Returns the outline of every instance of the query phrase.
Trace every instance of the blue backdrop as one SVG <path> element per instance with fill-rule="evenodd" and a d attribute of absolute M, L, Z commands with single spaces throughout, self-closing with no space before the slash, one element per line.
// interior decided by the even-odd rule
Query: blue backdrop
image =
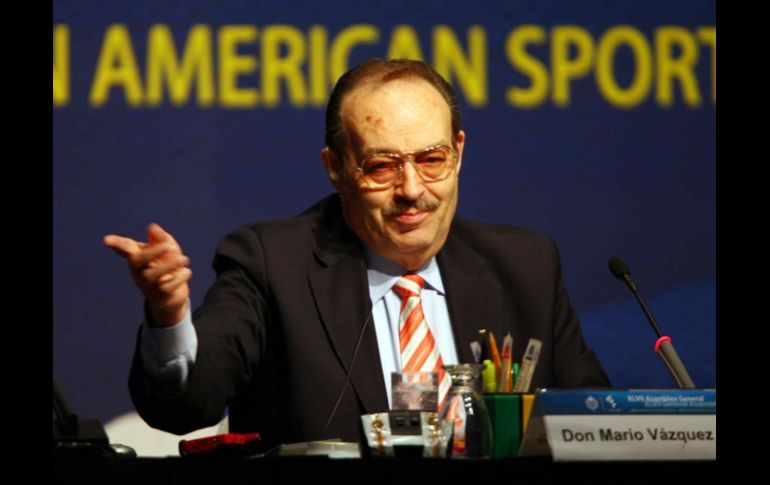
<path fill-rule="evenodd" d="M 128 371 L 143 305 L 122 261 L 102 245 L 102 235 L 115 232 L 144 240 L 146 224 L 156 221 L 173 233 L 193 261 L 192 302 L 198 305 L 214 276 L 209 264 L 218 240 L 238 224 L 295 215 L 332 190 L 320 165 L 325 99 L 339 71 L 369 57 L 404 56 L 424 58 L 448 77 L 458 90 L 467 140 L 460 186 L 460 216 L 525 226 L 552 236 L 560 246 L 566 282 L 589 344 L 595 348 L 616 387 L 673 387 L 673 382 L 652 350 L 654 335 L 633 297 L 606 269 L 612 255 L 623 256 L 664 331 L 670 335 L 698 387 L 716 387 L 715 297 L 716 187 L 716 1 L 651 2 L 647 1 L 487 1 L 223 2 L 188 0 L 112 2 L 58 1 L 53 4 L 53 196 L 54 204 L 53 371 L 81 415 L 106 420 L 133 408 L 127 391 Z"/>

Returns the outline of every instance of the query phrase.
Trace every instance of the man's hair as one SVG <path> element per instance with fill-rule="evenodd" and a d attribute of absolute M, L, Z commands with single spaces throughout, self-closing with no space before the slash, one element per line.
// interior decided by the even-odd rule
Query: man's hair
<path fill-rule="evenodd" d="M 425 80 L 438 90 L 448 105 L 451 115 L 451 126 L 454 145 L 454 136 L 461 130 L 461 119 L 454 89 L 447 81 L 427 64 L 421 61 L 402 59 L 388 60 L 375 58 L 358 65 L 341 76 L 335 86 L 330 96 L 326 111 L 326 125 L 325 140 L 326 146 L 336 154 L 342 158 L 347 145 L 347 138 L 341 118 L 341 109 L 345 95 L 361 84 L 371 82 L 379 85 L 396 79 L 411 78 L 419 78 Z"/>

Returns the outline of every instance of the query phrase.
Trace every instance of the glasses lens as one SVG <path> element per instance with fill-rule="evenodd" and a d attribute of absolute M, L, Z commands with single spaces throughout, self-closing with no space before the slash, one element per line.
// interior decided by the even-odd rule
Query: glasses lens
<path fill-rule="evenodd" d="M 445 176 L 452 167 L 452 153 L 448 147 L 438 147 L 422 152 L 415 157 L 415 164 L 419 172 L 424 179 L 430 181 L 435 180 L 439 180 Z"/>
<path fill-rule="evenodd" d="M 385 185 L 390 183 L 398 177 L 401 161 L 393 157 L 382 155 L 376 155 L 364 161 L 361 169 L 366 180 L 375 185 Z"/>
<path fill-rule="evenodd" d="M 454 151 L 449 146 L 440 146 L 425 150 L 414 155 L 414 165 L 422 179 L 429 182 L 443 180 L 451 171 L 454 165 Z M 395 182 L 398 178 L 405 162 L 401 156 L 390 154 L 379 154 L 371 156 L 363 161 L 361 168 L 364 180 L 371 186 L 387 186 Z M 413 158 L 407 154 L 406 157 Z"/>

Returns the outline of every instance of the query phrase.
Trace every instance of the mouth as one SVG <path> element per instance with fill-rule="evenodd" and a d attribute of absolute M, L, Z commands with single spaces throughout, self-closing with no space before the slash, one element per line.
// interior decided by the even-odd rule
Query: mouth
<path fill-rule="evenodd" d="M 383 215 L 392 221 L 397 225 L 399 230 L 404 232 L 416 229 L 428 219 L 432 212 L 435 212 L 439 207 L 439 201 L 425 198 L 422 198 L 413 202 L 397 201 L 393 206 L 385 208 Z"/>
<path fill-rule="evenodd" d="M 414 226 L 418 225 L 424 221 L 429 215 L 431 211 L 423 210 L 413 210 L 415 211 L 410 211 L 399 214 L 393 217 L 396 222 L 403 226 Z"/>

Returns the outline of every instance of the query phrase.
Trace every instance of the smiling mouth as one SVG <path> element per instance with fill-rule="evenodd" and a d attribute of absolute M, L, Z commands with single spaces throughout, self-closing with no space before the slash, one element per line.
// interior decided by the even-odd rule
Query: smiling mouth
<path fill-rule="evenodd" d="M 411 211 L 399 214 L 393 217 L 393 219 L 402 225 L 407 225 L 409 226 L 416 225 L 422 222 L 427 218 L 431 211 Z"/>

